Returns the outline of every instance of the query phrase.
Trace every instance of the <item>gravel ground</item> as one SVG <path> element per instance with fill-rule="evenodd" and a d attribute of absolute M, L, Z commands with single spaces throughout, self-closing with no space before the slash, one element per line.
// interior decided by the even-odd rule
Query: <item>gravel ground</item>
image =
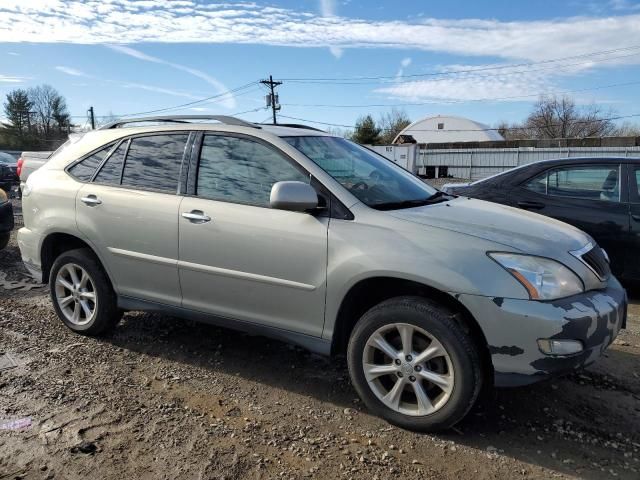
<path fill-rule="evenodd" d="M 415 434 L 391 426 L 367 413 L 350 385 L 344 360 L 330 361 L 279 342 L 160 315 L 128 313 L 113 335 L 98 339 L 81 337 L 67 330 L 55 316 L 45 290 L 28 279 L 14 239 L 0 254 L 0 366 L 16 365 L 0 371 L 0 478 L 54 479 L 119 479 L 326 478 L 406 479 L 585 478 L 640 479 L 640 305 L 632 305 L 628 325 L 601 361 L 583 372 L 526 388 L 498 391 L 487 396 L 454 430 L 438 435 Z"/>

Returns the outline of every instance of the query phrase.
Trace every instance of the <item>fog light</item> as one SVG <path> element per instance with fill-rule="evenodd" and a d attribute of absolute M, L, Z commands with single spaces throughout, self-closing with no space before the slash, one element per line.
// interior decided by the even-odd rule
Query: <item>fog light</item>
<path fill-rule="evenodd" d="M 538 345 L 540 350 L 546 355 L 559 356 L 563 356 L 570 355 L 581 352 L 583 348 L 582 342 L 575 340 L 566 340 L 544 339 L 538 339 Z"/>

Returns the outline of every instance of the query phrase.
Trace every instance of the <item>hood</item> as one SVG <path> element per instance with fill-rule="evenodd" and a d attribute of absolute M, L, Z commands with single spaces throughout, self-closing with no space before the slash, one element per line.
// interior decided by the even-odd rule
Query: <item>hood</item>
<path fill-rule="evenodd" d="M 415 208 L 391 211 L 387 212 L 397 218 L 411 222 L 449 230 L 477 237 L 517 249 L 525 253 L 550 256 L 551 247 L 555 250 L 567 251 L 580 249 L 592 240 L 588 235 L 572 226 L 545 216 L 498 204 L 474 199 L 460 197 L 449 201 Z"/>

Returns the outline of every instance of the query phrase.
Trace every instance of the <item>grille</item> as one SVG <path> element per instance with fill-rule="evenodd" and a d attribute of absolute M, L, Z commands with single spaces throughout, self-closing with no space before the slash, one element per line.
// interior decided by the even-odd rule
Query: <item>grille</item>
<path fill-rule="evenodd" d="M 581 255 L 581 259 L 592 269 L 601 280 L 605 279 L 609 276 L 610 272 L 610 268 L 604 253 L 600 247 L 596 245 L 591 249 Z"/>

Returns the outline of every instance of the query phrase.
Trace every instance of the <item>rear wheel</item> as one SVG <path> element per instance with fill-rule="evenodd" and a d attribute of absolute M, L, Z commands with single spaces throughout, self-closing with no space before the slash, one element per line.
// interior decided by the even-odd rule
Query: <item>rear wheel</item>
<path fill-rule="evenodd" d="M 112 329 L 120 319 L 123 313 L 118 310 L 116 296 L 106 274 L 93 253 L 87 249 L 78 249 L 65 252 L 58 257 L 52 267 L 50 275 L 50 288 L 53 304 L 57 314 L 66 326 L 75 332 L 86 335 L 99 335 Z"/>
<path fill-rule="evenodd" d="M 482 384 L 481 363 L 477 350 L 460 325 L 454 320 L 452 312 L 434 303 L 419 297 L 398 297 L 384 302 L 368 311 L 357 323 L 351 335 L 348 350 L 348 365 L 353 384 L 368 408 L 391 423 L 407 429 L 419 431 L 436 431 L 450 427 L 463 418 L 476 401 Z"/>

